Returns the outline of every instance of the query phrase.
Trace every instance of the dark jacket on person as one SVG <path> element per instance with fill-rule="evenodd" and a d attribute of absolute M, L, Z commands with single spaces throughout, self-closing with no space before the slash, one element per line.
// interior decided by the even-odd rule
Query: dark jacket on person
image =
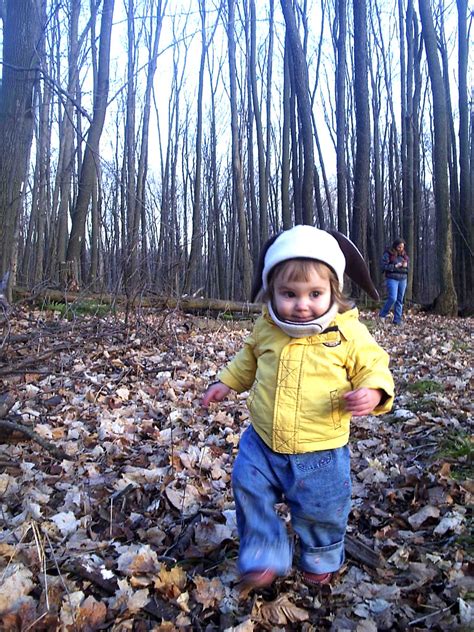
<path fill-rule="evenodd" d="M 386 278 L 401 280 L 407 277 L 408 271 L 408 265 L 409 259 L 407 253 L 400 254 L 395 250 L 391 248 L 387 248 L 382 257 L 382 269 Z M 406 267 L 395 267 L 397 263 L 402 263 L 404 262 L 408 263 Z"/>

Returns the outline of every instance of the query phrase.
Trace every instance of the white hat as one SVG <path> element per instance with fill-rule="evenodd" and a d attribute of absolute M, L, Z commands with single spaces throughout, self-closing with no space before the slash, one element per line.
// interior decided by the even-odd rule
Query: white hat
<path fill-rule="evenodd" d="M 281 233 L 269 247 L 265 255 L 262 276 L 263 289 L 268 290 L 268 277 L 271 270 L 278 264 L 289 259 L 306 258 L 320 261 L 332 268 L 338 279 L 342 291 L 344 283 L 344 273 L 346 265 L 346 259 L 337 240 L 332 235 L 325 231 L 309 225 L 298 225 Z"/>

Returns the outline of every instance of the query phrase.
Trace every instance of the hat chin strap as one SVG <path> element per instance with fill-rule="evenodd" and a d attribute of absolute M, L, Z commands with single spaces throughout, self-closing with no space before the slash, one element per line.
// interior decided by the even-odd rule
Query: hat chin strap
<path fill-rule="evenodd" d="M 270 316 L 277 326 L 287 335 L 294 338 L 301 338 L 322 333 L 336 316 L 338 312 L 338 305 L 334 302 L 327 312 L 321 316 L 313 320 L 306 322 L 300 322 L 284 321 L 279 318 L 273 308 L 270 300 L 267 304 Z"/>

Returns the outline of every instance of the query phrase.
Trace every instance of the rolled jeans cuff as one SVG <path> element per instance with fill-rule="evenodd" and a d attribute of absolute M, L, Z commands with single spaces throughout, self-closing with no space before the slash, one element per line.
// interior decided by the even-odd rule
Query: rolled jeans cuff
<path fill-rule="evenodd" d="M 310 548 L 305 548 L 301 553 L 300 564 L 301 570 L 319 574 L 337 571 L 343 564 L 345 557 L 344 540 L 327 546 Z"/>
<path fill-rule="evenodd" d="M 273 570 L 278 576 L 283 576 L 289 573 L 292 565 L 293 551 L 290 542 L 264 542 L 260 541 L 250 542 L 241 541 L 240 546 L 238 567 L 242 574 L 254 571 L 269 569 Z"/>

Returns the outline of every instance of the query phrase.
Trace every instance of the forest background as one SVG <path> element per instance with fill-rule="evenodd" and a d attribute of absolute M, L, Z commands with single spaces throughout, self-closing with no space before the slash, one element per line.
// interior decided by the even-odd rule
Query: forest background
<path fill-rule="evenodd" d="M 0 104 L 0 273 L 10 272 L 10 286 L 77 288 L 137 296 L 149 292 L 172 296 L 194 295 L 248 300 L 253 268 L 262 244 L 272 232 L 303 222 L 349 234 L 369 262 L 374 280 L 382 287 L 379 259 L 386 245 L 402 234 L 412 261 L 408 297 L 419 303 L 433 303 L 439 314 L 452 315 L 473 309 L 473 272 L 474 108 L 467 91 L 474 81 L 469 49 L 473 13 L 466 0 L 400 0 L 396 2 L 356 0 L 243 1 L 91 0 L 3 0 L 0 5 L 4 39 Z"/>

